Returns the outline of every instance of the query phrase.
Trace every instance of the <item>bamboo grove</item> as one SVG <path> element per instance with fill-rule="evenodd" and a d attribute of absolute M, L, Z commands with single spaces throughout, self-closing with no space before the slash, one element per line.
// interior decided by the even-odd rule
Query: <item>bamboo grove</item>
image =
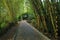
<path fill-rule="evenodd" d="M 38 17 L 39 15 L 39 20 L 38 18 L 39 22 L 40 25 L 38 29 L 44 33 L 48 33 L 46 34 L 52 36 L 50 37 L 54 36 L 56 39 L 58 37 L 60 33 L 59 34 L 60 24 L 59 26 L 60 22 L 59 19 L 60 21 L 60 13 L 59 15 L 60 11 L 60 7 L 59 9 L 60 5 L 60 0 L 30 0 L 34 8 L 35 12 L 37 12 Z"/>
<path fill-rule="evenodd" d="M 0 35 L 2 32 L 5 32 L 5 30 L 6 30 L 12 26 L 9 27 L 10 23 L 12 25 L 18 21 L 18 18 L 21 15 L 21 13 L 23 13 L 23 4 L 24 4 L 24 0 L 22 1 L 22 0 L 0 0 Z M 21 8 L 19 9 L 19 8 Z M 21 7 L 22 6 L 22 7 Z M 20 14 L 19 14 L 20 13 Z"/>
<path fill-rule="evenodd" d="M 27 0 L 0 0 L 0 35 L 3 31 L 4 34 L 4 31 L 11 27 L 11 25 L 16 24 L 19 20 L 23 20 L 22 15 L 24 14 L 28 14 L 29 16 L 30 17 L 26 18 L 30 20 L 31 18 L 35 18 L 34 13 L 32 9 L 32 7 L 29 1 Z M 34 19 L 30 22 L 33 22 L 31 23 L 32 25 L 34 20 L 35 22 L 35 19 Z"/>
<path fill-rule="evenodd" d="M 33 20 L 31 20 L 32 25 L 35 26 L 39 31 L 41 31 L 43 34 L 47 35 L 48 37 L 52 37 L 52 36 L 54 37 L 57 38 L 58 36 L 60 36 L 60 32 L 59 31 L 60 30 L 60 8 L 59 7 L 60 7 L 60 0 L 27 0 L 28 2 L 26 2 L 27 3 L 26 6 L 28 5 L 28 6 L 31 6 L 27 8 L 28 11 L 26 12 L 26 9 L 25 12 L 24 12 L 25 5 L 24 4 L 25 2 L 24 2 L 25 0 L 0 0 L 0 32 L 1 32 L 1 30 L 5 29 L 10 23 L 14 23 L 18 21 L 20 16 L 20 19 L 23 19 L 21 17 L 22 14 L 24 14 L 24 13 L 29 13 L 29 16 L 31 14 L 31 17 L 28 17 L 29 20 L 30 18 L 34 17 L 34 19 Z M 33 21 L 35 22 L 33 23 Z M 37 23 L 35 24 L 35 23 Z M 2 29 L 2 28 L 4 28 Z M 6 27 L 5 26 L 6 26 Z"/>

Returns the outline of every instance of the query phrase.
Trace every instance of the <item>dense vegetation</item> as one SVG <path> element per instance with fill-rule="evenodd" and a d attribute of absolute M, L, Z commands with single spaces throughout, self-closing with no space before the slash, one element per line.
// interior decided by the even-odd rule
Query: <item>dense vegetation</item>
<path fill-rule="evenodd" d="M 37 29 L 43 33 L 47 33 L 48 37 L 50 34 L 50 36 L 54 36 L 56 39 L 58 35 L 60 35 L 59 31 L 60 27 L 60 7 L 59 9 L 60 5 L 60 0 L 0 0 L 0 33 L 1 31 L 1 30 L 7 27 L 9 27 L 7 26 L 11 23 L 14 23 L 18 21 L 18 20 L 22 20 L 23 19 L 22 15 L 27 14 L 28 14 L 28 19 L 31 23 L 31 24 L 37 28 Z"/>
<path fill-rule="evenodd" d="M 16 23 L 19 21 L 17 20 L 23 20 L 22 15 L 24 14 L 28 14 L 29 18 L 28 16 L 29 21 L 31 18 L 34 18 L 34 13 L 32 9 L 32 7 L 29 1 L 27 0 L 0 0 L 0 33 L 5 30 L 6 30 L 6 28 L 12 27 L 10 26 Z M 10 25 L 10 24 L 11 24 L 11 25 Z"/>
<path fill-rule="evenodd" d="M 40 25 L 38 29 L 44 33 L 46 33 L 44 32 L 48 33 L 48 36 L 50 34 L 52 38 L 53 35 L 56 39 L 57 37 L 60 33 L 59 34 L 60 24 L 59 26 L 60 22 L 59 19 L 60 21 L 60 7 L 59 9 L 60 5 L 60 0 L 30 0 L 33 5 L 35 11 L 35 13 L 36 11 L 39 16 L 39 23 Z M 42 25 L 42 26 L 41 27 L 41 25 Z M 42 29 L 44 30 L 41 30 Z"/>

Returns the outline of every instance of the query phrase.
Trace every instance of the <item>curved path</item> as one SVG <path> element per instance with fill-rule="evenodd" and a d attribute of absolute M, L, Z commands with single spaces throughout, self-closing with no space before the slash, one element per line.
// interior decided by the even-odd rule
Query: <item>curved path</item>
<path fill-rule="evenodd" d="M 15 40 L 51 40 L 49 39 L 45 36 L 32 26 L 25 21 L 22 21 L 18 23 L 20 24 L 17 31 L 16 32 Z"/>
<path fill-rule="evenodd" d="M 45 36 L 40 32 L 32 26 L 25 21 L 20 21 L 19 23 L 18 21 L 18 26 L 16 27 L 14 27 L 10 30 L 3 36 L 0 38 L 0 40 L 51 40 Z"/>

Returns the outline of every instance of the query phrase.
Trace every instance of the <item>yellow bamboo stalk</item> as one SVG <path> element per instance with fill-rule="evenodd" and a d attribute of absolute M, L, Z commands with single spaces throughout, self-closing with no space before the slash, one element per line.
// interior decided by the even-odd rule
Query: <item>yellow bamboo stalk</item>
<path fill-rule="evenodd" d="M 53 18 L 52 13 L 53 13 L 55 12 L 53 10 L 54 10 L 52 6 L 52 10 L 51 9 L 51 4 L 50 6 L 48 2 L 49 8 L 48 6 L 49 10 L 48 8 L 49 12 L 51 21 L 53 27 L 54 33 L 56 33 L 56 28 L 55 27 Z M 54 12 L 50 12 L 52 11 Z M 54 34 L 54 35 L 55 35 L 56 34 Z"/>
<path fill-rule="evenodd" d="M 46 23 L 44 15 L 44 13 L 40 13 L 43 14 L 42 20 L 44 27 L 48 34 L 48 29 Z M 43 11 L 41 7 L 42 6 L 41 1 L 42 0 L 38 1 L 40 0 L 36 0 L 40 3 L 38 3 L 38 8 L 39 6 L 40 11 Z"/>

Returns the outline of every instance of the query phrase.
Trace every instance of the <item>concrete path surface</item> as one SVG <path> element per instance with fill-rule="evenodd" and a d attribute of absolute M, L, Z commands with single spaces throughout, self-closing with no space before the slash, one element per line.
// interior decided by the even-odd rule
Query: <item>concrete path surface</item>
<path fill-rule="evenodd" d="M 19 23 L 19 25 L 15 35 L 14 40 L 51 40 L 45 36 L 32 26 L 25 21 L 22 21 L 17 23 Z"/>

